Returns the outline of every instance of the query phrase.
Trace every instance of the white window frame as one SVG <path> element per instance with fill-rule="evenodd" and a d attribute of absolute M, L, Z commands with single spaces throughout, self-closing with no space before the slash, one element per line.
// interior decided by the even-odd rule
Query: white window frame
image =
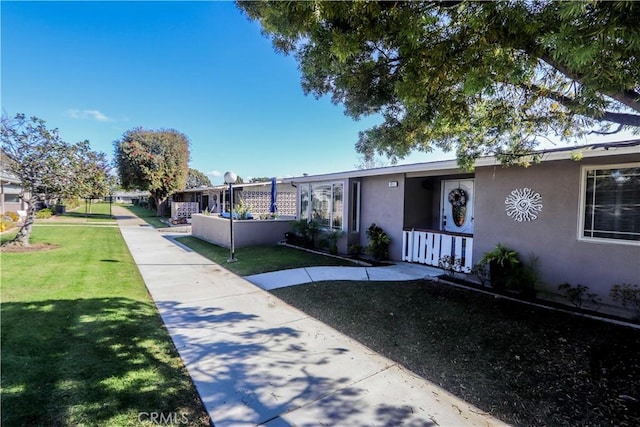
<path fill-rule="evenodd" d="M 305 186 L 309 192 L 309 199 L 306 211 L 306 219 L 310 222 L 312 218 L 313 198 L 313 190 L 314 186 L 330 186 L 331 188 L 329 203 L 329 226 L 321 228 L 328 230 L 339 230 L 344 231 L 346 226 L 347 221 L 345 221 L 345 207 L 348 205 L 345 202 L 345 181 L 319 181 L 317 182 L 307 182 L 299 184 L 300 187 Z M 334 199 L 334 185 L 342 185 L 342 210 L 341 214 L 342 220 L 340 228 L 335 228 L 331 226 L 334 219 L 333 205 Z M 299 201 L 298 212 L 301 212 L 301 197 L 299 197 Z M 301 193 L 301 187 L 299 192 Z"/>
<path fill-rule="evenodd" d="M 635 162 L 631 163 L 610 164 L 588 165 L 581 166 L 579 193 L 579 209 L 577 235 L 579 241 L 591 243 L 599 243 L 636 246 L 640 246 L 640 241 L 626 240 L 598 237 L 589 237 L 585 236 L 584 224 L 586 212 L 586 209 L 587 173 L 592 170 L 613 169 L 618 169 L 635 168 L 640 167 L 640 162 Z"/>

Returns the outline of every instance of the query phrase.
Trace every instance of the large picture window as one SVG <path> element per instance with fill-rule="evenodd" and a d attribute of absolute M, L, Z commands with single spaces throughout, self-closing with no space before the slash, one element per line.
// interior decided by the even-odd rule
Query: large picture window
<path fill-rule="evenodd" d="M 320 223 L 322 227 L 336 229 L 342 229 L 343 219 L 343 183 L 321 183 L 319 184 L 304 184 L 300 186 L 300 219 L 314 220 Z"/>
<path fill-rule="evenodd" d="M 631 242 L 640 242 L 640 164 L 628 164 L 626 165 L 590 167 L 585 167 L 582 174 L 583 195 L 584 199 L 581 232 L 581 237 L 585 239 L 604 239 Z"/>

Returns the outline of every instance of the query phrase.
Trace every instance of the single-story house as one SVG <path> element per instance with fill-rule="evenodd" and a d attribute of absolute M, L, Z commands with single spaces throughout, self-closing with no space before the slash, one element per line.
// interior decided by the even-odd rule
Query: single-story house
<path fill-rule="evenodd" d="M 26 210 L 26 203 L 22 197 L 22 187 L 20 179 L 19 179 L 12 174 L 6 171 L 0 169 L 0 215 L 4 215 L 8 212 L 17 212 Z M 25 195 L 29 198 L 29 193 Z"/>
<path fill-rule="evenodd" d="M 115 191 L 113 194 L 104 198 L 105 201 L 111 201 L 117 203 L 130 203 L 137 204 L 142 202 L 146 202 L 150 197 L 150 193 L 147 191 Z"/>
<path fill-rule="evenodd" d="M 530 256 L 538 258 L 541 279 L 550 291 L 565 282 L 587 286 L 607 300 L 612 285 L 622 283 L 640 284 L 640 140 L 549 150 L 538 152 L 539 160 L 528 167 L 502 165 L 493 157 L 479 158 L 472 172 L 460 170 L 455 160 L 422 163 L 291 178 L 289 182 L 297 187 L 298 195 L 297 215 L 301 218 L 320 220 L 327 229 L 343 230 L 344 234 L 339 243 L 339 250 L 345 254 L 351 244 L 367 245 L 366 229 L 374 222 L 392 238 L 388 254 L 392 260 L 415 262 L 437 266 L 443 256 L 454 256 L 468 270 L 499 243 L 518 252 L 524 262 Z"/>

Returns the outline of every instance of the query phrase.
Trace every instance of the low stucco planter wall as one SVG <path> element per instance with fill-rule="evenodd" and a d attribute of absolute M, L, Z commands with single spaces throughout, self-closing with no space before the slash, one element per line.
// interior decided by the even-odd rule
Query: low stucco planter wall
<path fill-rule="evenodd" d="M 274 220 L 234 220 L 234 245 L 236 248 L 260 245 L 272 245 L 284 239 L 284 233 L 291 230 L 291 220 L 279 219 Z M 212 216 L 196 214 L 192 216 L 192 236 L 196 237 L 202 240 L 224 247 L 229 247 L 230 243 L 230 227 L 229 220 L 216 216 Z"/>

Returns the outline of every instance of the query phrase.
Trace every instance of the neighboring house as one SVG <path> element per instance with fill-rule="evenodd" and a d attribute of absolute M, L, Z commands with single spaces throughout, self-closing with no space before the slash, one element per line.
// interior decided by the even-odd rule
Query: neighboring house
<path fill-rule="evenodd" d="M 104 199 L 108 201 L 110 197 L 112 202 L 121 203 L 132 203 L 136 204 L 147 201 L 151 194 L 147 191 L 116 191 L 110 196 L 106 196 Z"/>
<path fill-rule="evenodd" d="M 11 174 L 3 170 L 0 170 L 0 215 L 3 215 L 8 212 L 26 211 L 26 204 L 22 197 L 22 190 L 21 181 Z M 25 197 L 29 197 L 28 192 Z"/>
<path fill-rule="evenodd" d="M 212 213 L 221 213 L 229 210 L 229 188 L 227 184 L 218 186 L 193 188 L 177 192 L 172 195 L 172 202 L 186 202 L 197 203 L 200 213 L 206 210 Z M 271 181 L 255 183 L 243 184 L 234 184 L 233 188 L 235 204 L 241 202 L 249 207 L 251 214 L 265 215 L 270 213 L 269 209 L 271 200 Z M 276 204 L 278 209 L 277 213 L 282 216 L 295 216 L 297 211 L 297 190 L 290 183 L 277 180 Z"/>
<path fill-rule="evenodd" d="M 452 255 L 459 259 L 466 268 L 470 268 L 499 243 L 517 251 L 525 263 L 530 255 L 538 257 L 541 279 L 551 291 L 564 282 L 585 285 L 607 299 L 611 286 L 616 283 L 640 284 L 640 139 L 618 143 L 600 144 L 539 152 L 542 161 L 527 167 L 504 167 L 493 157 L 479 159 L 473 172 L 460 171 L 455 161 L 441 161 L 293 178 L 288 180 L 298 188 L 298 214 L 300 218 L 317 219 L 326 227 L 346 232 L 339 242 L 339 251 L 346 253 L 349 244 L 367 245 L 366 229 L 374 222 L 391 237 L 390 258 L 438 266 L 441 256 Z"/>

